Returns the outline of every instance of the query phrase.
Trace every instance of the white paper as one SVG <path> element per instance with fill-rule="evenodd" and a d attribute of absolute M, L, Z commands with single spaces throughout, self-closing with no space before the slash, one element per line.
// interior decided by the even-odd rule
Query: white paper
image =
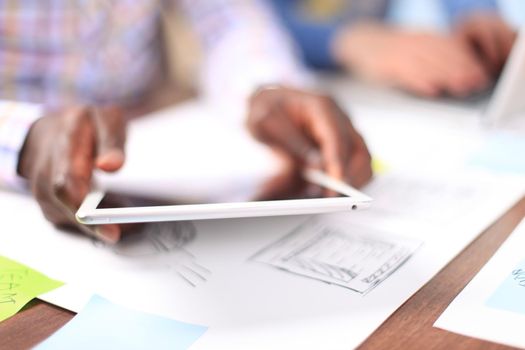
<path fill-rule="evenodd" d="M 258 251 L 288 234 L 308 218 L 292 217 L 204 221 L 160 227 L 144 235 L 126 238 L 121 246 L 109 247 L 82 236 L 57 231 L 44 218 L 32 198 L 3 192 L 0 197 L 3 226 L 0 236 L 0 254 L 33 266 L 49 276 L 67 282 L 66 286 L 46 295 L 43 299 L 74 311 L 80 310 L 91 294 L 95 292 L 111 300 L 143 311 L 210 327 L 208 332 L 193 346 L 197 349 L 333 348 L 355 348 L 370 335 L 382 322 L 458 253 L 489 224 L 506 211 L 511 204 L 521 197 L 523 186 L 509 182 L 498 188 L 499 182 L 472 178 L 469 186 L 477 185 L 477 194 L 482 193 L 491 201 L 477 201 L 468 208 L 469 215 L 460 216 L 453 223 L 426 225 L 411 220 L 409 211 L 389 216 L 378 210 L 323 216 L 328 222 L 345 222 L 350 234 L 358 227 L 361 233 L 375 235 L 380 232 L 383 239 L 407 242 L 413 240 L 424 243 L 406 262 L 374 288 L 365 294 L 284 271 L 250 260 Z M 428 190 L 424 197 L 417 199 L 421 206 L 438 199 L 428 196 Z M 373 194 L 376 198 L 387 194 L 387 187 Z"/>
<path fill-rule="evenodd" d="M 469 336 L 516 347 L 525 348 L 525 334 L 524 329 L 525 319 L 525 222 L 524 220 L 483 268 L 454 300 L 436 322 L 434 326 L 453 332 Z"/>

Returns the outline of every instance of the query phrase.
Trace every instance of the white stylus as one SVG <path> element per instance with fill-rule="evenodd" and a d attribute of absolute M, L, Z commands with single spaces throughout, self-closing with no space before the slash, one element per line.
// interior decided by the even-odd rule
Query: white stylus
<path fill-rule="evenodd" d="M 312 183 L 329 189 L 339 193 L 343 194 L 349 197 L 361 199 L 365 201 L 371 201 L 372 199 L 368 196 L 363 193 L 340 180 L 336 179 L 317 169 L 310 168 L 303 171 L 303 177 L 308 181 Z"/>

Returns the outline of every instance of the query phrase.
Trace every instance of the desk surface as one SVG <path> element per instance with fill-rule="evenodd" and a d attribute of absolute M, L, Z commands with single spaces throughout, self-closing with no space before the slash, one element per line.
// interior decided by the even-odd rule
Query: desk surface
<path fill-rule="evenodd" d="M 525 197 L 488 229 L 392 315 L 360 348 L 365 349 L 473 349 L 511 349 L 504 346 L 458 335 L 432 327 L 435 321 L 459 292 L 475 275 L 505 240 L 525 215 Z M 18 314 L 0 324 L 0 347 L 13 350 L 30 348 L 49 336 L 70 320 L 75 314 L 40 301 L 34 301 Z"/>

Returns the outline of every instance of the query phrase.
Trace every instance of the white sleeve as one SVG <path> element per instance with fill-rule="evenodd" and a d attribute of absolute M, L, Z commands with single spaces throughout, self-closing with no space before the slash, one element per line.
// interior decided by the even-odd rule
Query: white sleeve
<path fill-rule="evenodd" d="M 6 101 L 0 101 L 0 186 L 15 189 L 23 189 L 25 186 L 25 181 L 17 174 L 19 155 L 24 143 L 28 132 L 33 122 L 42 115 L 42 110 L 41 106 L 35 104 Z"/>
<path fill-rule="evenodd" d="M 284 84 L 298 87 L 312 84 L 312 78 L 301 63 L 291 39 L 280 25 L 268 4 L 257 0 L 180 0 L 182 7 L 197 33 L 203 47 L 204 55 L 201 70 L 201 93 L 213 102 L 224 104 L 225 102 L 237 104 L 242 103 L 259 86 L 269 84 Z"/>

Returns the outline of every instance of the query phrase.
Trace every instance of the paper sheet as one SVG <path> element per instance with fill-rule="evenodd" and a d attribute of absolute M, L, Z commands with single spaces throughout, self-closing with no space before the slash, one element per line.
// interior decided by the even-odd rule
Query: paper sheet
<path fill-rule="evenodd" d="M 490 136 L 482 147 L 471 155 L 467 162 L 472 166 L 483 169 L 487 169 L 492 171 L 504 173 L 511 173 L 525 175 L 525 146 L 525 138 L 523 135 L 511 133 L 500 133 Z"/>
<path fill-rule="evenodd" d="M 524 251 L 525 243 L 525 221 L 523 221 L 489 261 L 474 278 L 454 300 L 436 322 L 434 326 L 453 332 L 515 347 L 525 348 L 525 334 L 524 330 L 525 318 L 525 255 Z"/>
<path fill-rule="evenodd" d="M 515 312 L 525 315 L 525 260 L 522 260 L 508 275 L 504 282 L 500 285 L 487 301 L 486 305 L 493 308 Z"/>
<path fill-rule="evenodd" d="M 34 349 L 41 350 L 68 350 L 72 349 L 81 350 L 135 350 L 151 349 L 160 350 L 186 350 L 206 331 L 207 327 L 189 324 L 140 312 L 117 305 L 95 294 L 78 315 L 49 338 Z"/>
<path fill-rule="evenodd" d="M 0 321 L 7 319 L 15 314 L 30 301 L 40 295 L 62 286 L 63 283 L 52 279 L 34 270 L 29 267 L 0 255 Z"/>
<path fill-rule="evenodd" d="M 469 207 L 476 207 L 478 201 L 486 198 L 484 193 L 478 189 L 483 185 L 483 180 L 473 184 L 468 178 L 461 178 L 461 176 L 451 176 L 437 173 L 423 177 L 413 175 L 409 173 L 397 174 L 390 173 L 380 177 L 365 187 L 364 191 L 374 198 L 373 207 L 368 213 L 385 217 L 405 218 L 411 221 L 418 221 L 428 224 L 446 225 L 458 220 L 469 211 Z"/>
<path fill-rule="evenodd" d="M 393 312 L 436 273 L 467 244 L 523 194 L 523 183 L 482 180 L 478 176 L 465 178 L 455 186 L 460 188 L 466 184 L 477 189 L 464 215 L 457 216 L 452 222 L 437 220 L 431 225 L 420 220 L 411 220 L 409 206 L 404 213 L 397 206 L 403 206 L 394 195 L 392 215 L 387 215 L 385 210 L 371 210 L 320 217 L 327 222 L 344 222 L 345 234 L 352 234 L 357 227 L 377 238 L 378 231 L 383 241 L 407 242 L 413 240 L 424 243 L 408 260 L 373 289 L 364 294 L 295 274 L 287 273 L 251 260 L 257 252 L 291 232 L 305 221 L 307 217 L 291 217 L 201 221 L 191 223 L 161 224 L 142 235 L 127 237 L 121 244 L 114 247 L 94 242 L 85 237 L 57 231 L 44 218 L 31 198 L 7 193 L 0 195 L 0 207 L 4 213 L 3 224 L 9 228 L 0 234 L 0 254 L 7 252 L 14 258 L 32 265 L 69 283 L 53 292 L 46 294 L 42 299 L 79 312 L 93 293 L 137 310 L 194 324 L 206 325 L 210 329 L 191 347 L 197 349 L 261 349 L 298 348 L 309 349 L 328 348 L 333 349 L 357 347 Z M 423 197 L 410 196 L 420 204 L 434 206 L 441 193 L 428 197 L 428 190 Z M 398 193 L 392 186 L 379 186 L 372 194 L 376 197 L 389 196 L 389 188 Z M 479 201 L 480 193 L 493 200 Z M 42 246 L 51 254 L 42 254 Z M 392 184 L 404 182 L 394 178 Z"/>

